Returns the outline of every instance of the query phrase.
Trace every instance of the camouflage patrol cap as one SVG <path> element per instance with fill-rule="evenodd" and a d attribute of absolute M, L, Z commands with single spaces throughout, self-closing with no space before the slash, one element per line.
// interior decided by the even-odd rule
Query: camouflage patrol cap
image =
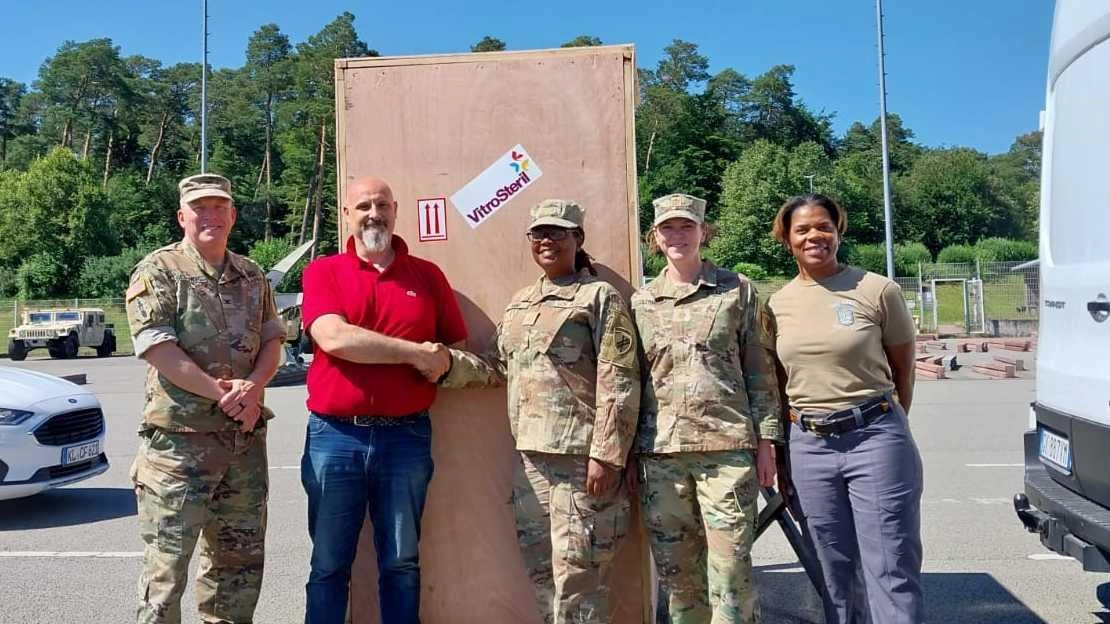
<path fill-rule="evenodd" d="M 178 183 L 180 197 L 180 201 L 187 203 L 203 197 L 219 197 L 232 200 L 230 181 L 220 175 L 205 173 L 184 178 Z"/>
<path fill-rule="evenodd" d="M 653 226 L 657 226 L 664 221 L 677 217 L 691 220 L 699 224 L 703 223 L 706 207 L 705 200 L 686 194 L 670 194 L 653 200 L 654 214 Z"/>
<path fill-rule="evenodd" d="M 584 219 L 584 209 L 576 202 L 572 200 L 552 199 L 546 199 L 535 205 L 531 210 L 532 222 L 528 225 L 529 229 L 539 226 L 548 225 L 566 228 L 582 228 Z"/>

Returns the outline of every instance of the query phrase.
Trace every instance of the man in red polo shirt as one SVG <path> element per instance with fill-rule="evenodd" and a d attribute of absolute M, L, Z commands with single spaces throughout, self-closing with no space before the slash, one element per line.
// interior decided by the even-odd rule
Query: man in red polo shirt
<path fill-rule="evenodd" d="M 303 323 L 317 347 L 307 378 L 309 419 L 301 475 L 308 498 L 309 530 L 313 545 L 305 624 L 341 624 L 345 619 L 351 572 L 360 531 L 367 509 L 373 522 L 379 573 L 379 599 L 382 624 L 418 624 L 420 595 L 419 532 L 428 484 L 432 475 L 430 407 L 437 393 L 433 381 L 446 373 L 451 361 L 442 345 L 464 341 L 467 332 L 455 296 L 443 273 L 432 263 L 409 255 L 405 242 L 393 233 L 398 206 L 386 181 L 364 177 L 348 184 L 342 209 L 350 233 L 345 252 L 316 260 L 303 272 Z"/>

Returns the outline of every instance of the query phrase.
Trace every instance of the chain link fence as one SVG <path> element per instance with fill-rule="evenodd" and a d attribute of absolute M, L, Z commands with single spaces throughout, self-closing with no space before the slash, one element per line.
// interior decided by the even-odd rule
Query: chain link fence
<path fill-rule="evenodd" d="M 104 311 L 106 324 L 111 325 L 116 338 L 116 353 L 131 354 L 133 350 L 126 314 L 124 298 L 96 299 L 72 299 L 34 300 L 0 299 L 0 334 L 4 340 L 3 354 L 7 353 L 9 331 L 23 323 L 25 312 L 43 310 L 63 310 L 100 309 Z M 95 353 L 91 347 L 82 347 L 78 355 L 91 355 Z"/>
<path fill-rule="evenodd" d="M 899 284 L 920 331 L 961 334 L 968 333 L 995 333 L 997 322 L 1028 322 L 1033 330 L 1038 316 L 1039 286 L 1039 266 L 1034 262 L 933 263 L 920 265 L 918 276 L 898 276 L 895 281 Z M 117 343 L 117 353 L 133 353 L 123 298 L 104 299 L 65 299 L 22 301 L 14 299 L 0 299 L 0 334 L 5 340 L 1 355 L 6 354 L 8 331 L 22 323 L 23 313 L 30 310 L 99 308 L 105 312 L 106 322 L 114 326 Z M 784 278 L 759 281 L 755 283 L 760 299 L 764 301 L 791 280 Z M 92 354 L 93 350 L 86 347 L 81 349 L 81 354 Z"/>
<path fill-rule="evenodd" d="M 1022 324 L 1027 332 L 1035 330 L 1038 317 L 1039 285 L 1039 266 L 1036 261 L 1024 262 L 931 263 L 919 265 L 918 275 L 895 277 L 920 332 L 931 333 L 968 334 L 997 334 L 999 323 Z M 763 301 L 790 280 L 767 280 L 755 283 Z"/>

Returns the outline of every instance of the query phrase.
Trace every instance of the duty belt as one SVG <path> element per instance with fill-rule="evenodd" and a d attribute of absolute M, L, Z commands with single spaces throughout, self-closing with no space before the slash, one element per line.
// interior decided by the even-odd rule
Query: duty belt
<path fill-rule="evenodd" d="M 891 402 L 885 397 L 878 397 L 847 409 L 831 412 L 821 412 L 817 413 L 797 410 L 793 407 L 790 408 L 790 419 L 803 430 L 822 436 L 832 435 L 844 433 L 867 426 L 882 416 L 891 411 Z"/>

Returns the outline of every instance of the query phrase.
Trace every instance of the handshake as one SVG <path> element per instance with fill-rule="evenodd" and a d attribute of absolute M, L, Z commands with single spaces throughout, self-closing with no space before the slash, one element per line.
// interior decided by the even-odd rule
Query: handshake
<path fill-rule="evenodd" d="M 222 411 L 230 418 L 241 424 L 240 431 L 249 432 L 254 429 L 261 415 L 261 397 L 263 388 L 251 381 L 243 379 L 217 379 L 217 385 L 222 393 L 219 399 L 219 405 Z"/>
<path fill-rule="evenodd" d="M 409 363 L 431 383 L 437 383 L 447 373 L 451 366 L 451 357 L 450 352 L 446 346 L 439 343 L 426 342 L 419 344 L 413 344 L 414 348 Z"/>

